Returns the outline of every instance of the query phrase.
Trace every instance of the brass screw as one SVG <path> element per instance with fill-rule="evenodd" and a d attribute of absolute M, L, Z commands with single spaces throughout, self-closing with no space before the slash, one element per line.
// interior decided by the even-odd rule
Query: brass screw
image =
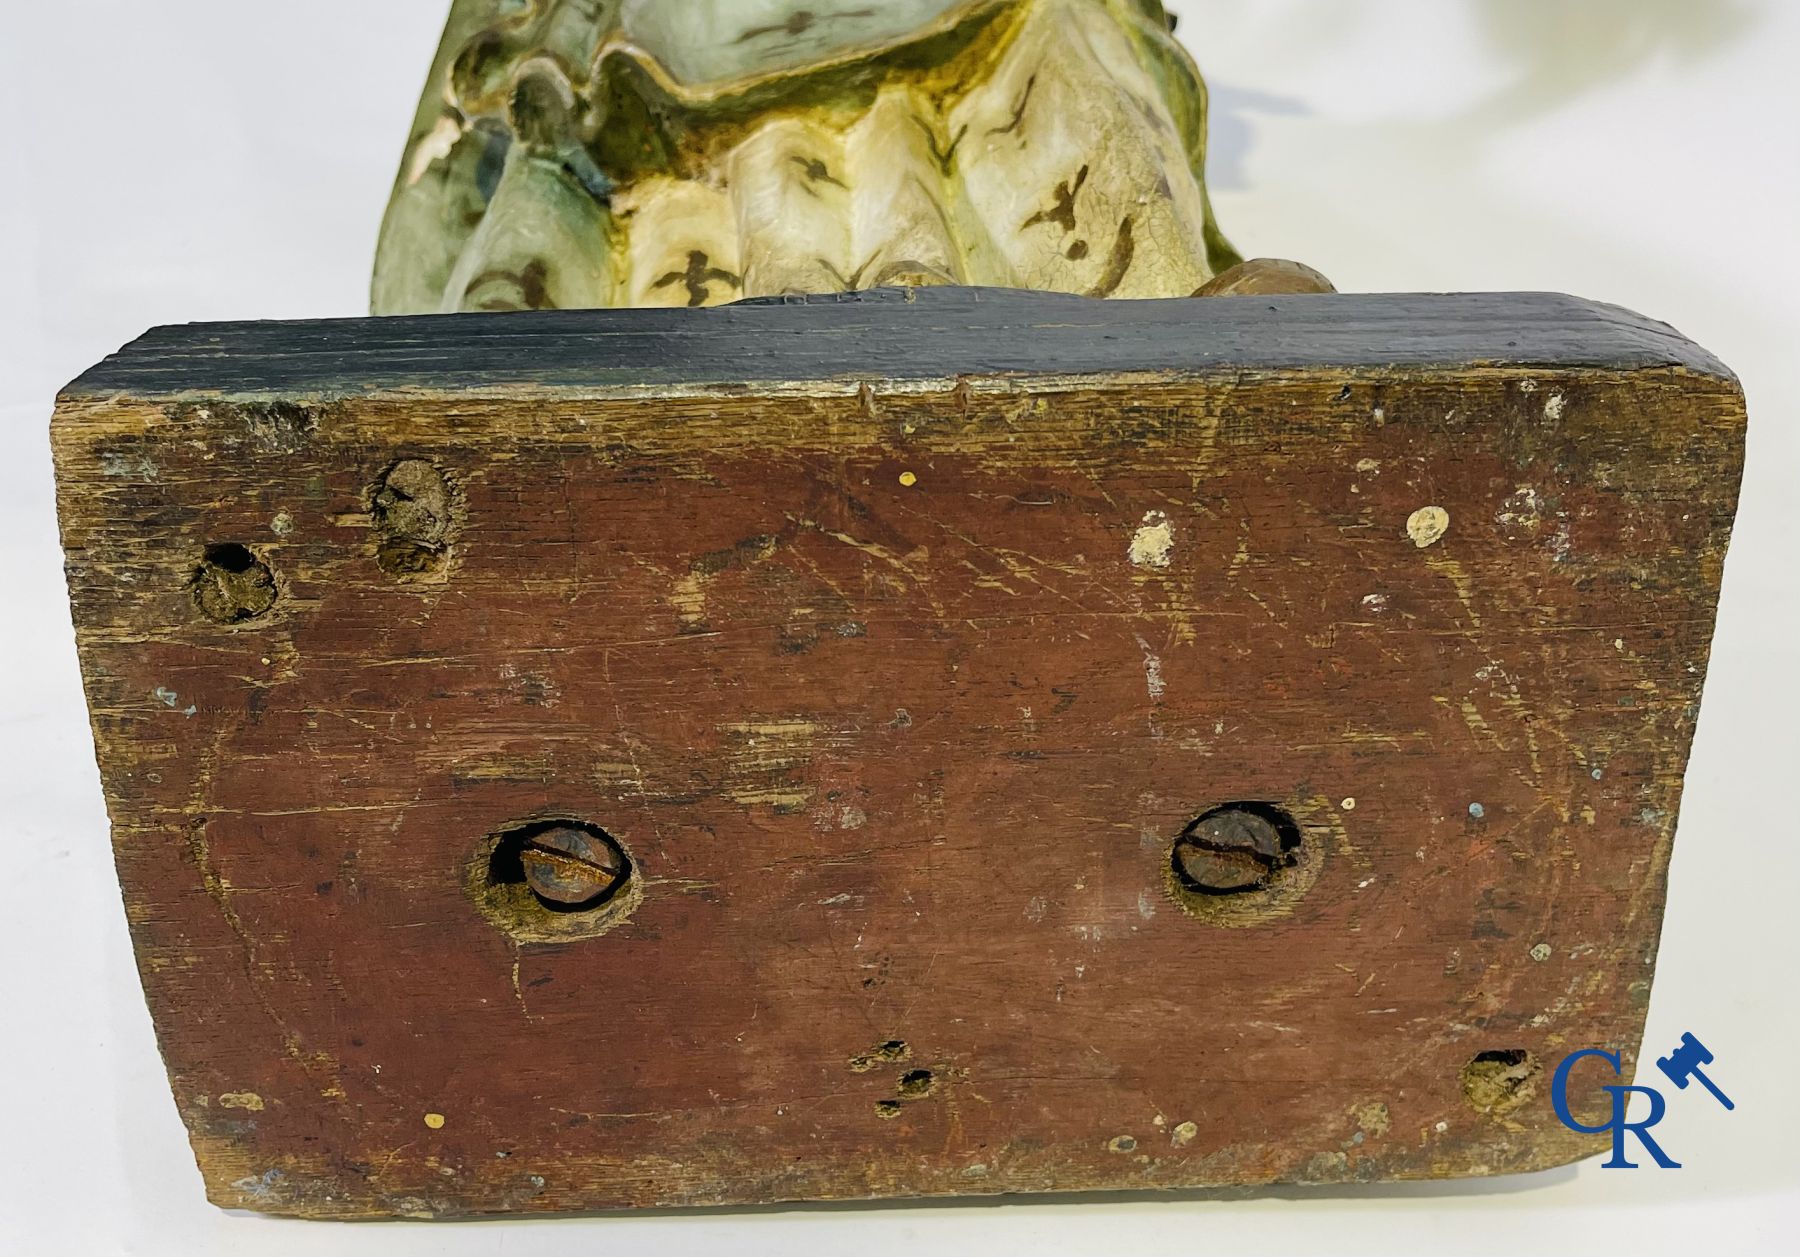
<path fill-rule="evenodd" d="M 1291 865 L 1297 831 L 1284 838 L 1282 821 L 1286 814 L 1265 805 L 1230 804 L 1207 813 L 1187 826 L 1173 848 L 1174 871 L 1186 888 L 1203 894 L 1232 895 L 1265 889 L 1279 870 Z"/>
<path fill-rule="evenodd" d="M 532 835 L 518 853 L 526 882 L 538 897 L 552 905 L 569 908 L 593 906 L 610 895 L 622 884 L 629 872 L 629 862 L 622 850 L 604 834 L 571 825 L 558 825 Z"/>

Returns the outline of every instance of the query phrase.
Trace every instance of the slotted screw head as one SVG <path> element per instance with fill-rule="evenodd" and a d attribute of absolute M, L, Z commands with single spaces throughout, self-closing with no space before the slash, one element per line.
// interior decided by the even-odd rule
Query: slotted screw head
<path fill-rule="evenodd" d="M 623 882 L 630 868 L 621 850 L 603 835 L 572 826 L 558 826 L 533 835 L 518 852 L 526 883 L 539 898 L 563 907 L 583 907 L 609 896 Z"/>
<path fill-rule="evenodd" d="M 1189 888 L 1202 893 L 1226 895 L 1257 891 L 1267 886 L 1276 872 L 1291 862 L 1276 822 L 1257 811 L 1238 806 L 1229 806 L 1210 812 L 1189 825 L 1173 847 L 1176 873 Z"/>

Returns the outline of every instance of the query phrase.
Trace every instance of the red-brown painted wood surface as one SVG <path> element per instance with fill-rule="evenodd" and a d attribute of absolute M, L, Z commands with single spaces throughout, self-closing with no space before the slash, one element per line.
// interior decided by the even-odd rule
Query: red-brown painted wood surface
<path fill-rule="evenodd" d="M 978 380 L 890 389 L 880 380 L 745 392 L 442 388 L 319 398 L 69 396 L 55 429 L 70 584 L 128 913 L 162 1051 L 215 1201 L 315 1216 L 428 1215 L 898 1195 L 1358 1180 L 1531 1170 L 1596 1151 L 1552 1116 L 1546 1072 L 1565 1051 L 1603 1045 L 1635 1059 L 1653 968 L 1667 862 L 1736 488 L 1743 406 L 1733 381 L 1681 370 L 1468 366 L 1204 373 L 1190 379 Z M 570 918 L 481 908 L 484 840 L 548 816 L 603 826 L 630 857 L 632 894 L 591 937 L 543 938 Z M 1171 845 L 1196 815 L 1240 799 L 1278 804 L 1299 823 L 1302 853 L 1282 884 L 1209 915 L 1171 878 Z M 384 474 L 405 459 L 444 475 L 449 526 L 413 570 L 380 559 L 396 525 L 377 501 Z M 202 615 L 192 583 L 208 546 L 241 545 L 273 573 L 273 606 L 233 625 Z"/>

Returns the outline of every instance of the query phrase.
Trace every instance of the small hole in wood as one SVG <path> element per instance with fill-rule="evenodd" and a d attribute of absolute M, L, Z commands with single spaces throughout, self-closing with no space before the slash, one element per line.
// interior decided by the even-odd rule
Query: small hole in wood
<path fill-rule="evenodd" d="M 916 1069 L 906 1072 L 898 1081 L 897 1092 L 904 1099 L 913 1099 L 922 1098 L 931 1094 L 935 1087 L 935 1078 L 931 1070 L 925 1069 Z"/>
<path fill-rule="evenodd" d="M 1490 1115 L 1503 1115 L 1521 1108 L 1535 1096 L 1541 1065 L 1531 1052 L 1521 1049 L 1486 1050 L 1477 1054 L 1461 1071 L 1461 1087 L 1465 1100 L 1478 1112 Z"/>
<path fill-rule="evenodd" d="M 891 1039 L 880 1044 L 868 1051 L 851 1057 L 848 1062 L 848 1068 L 854 1073 L 864 1073 L 874 1069 L 879 1065 L 904 1062 L 911 1057 L 911 1047 L 903 1040 Z"/>
<path fill-rule="evenodd" d="M 219 624 L 236 624 L 259 617 L 273 606 L 279 594 L 272 569 L 248 547 L 235 542 L 208 544 L 190 579 L 189 588 L 196 606 L 205 617 Z"/>

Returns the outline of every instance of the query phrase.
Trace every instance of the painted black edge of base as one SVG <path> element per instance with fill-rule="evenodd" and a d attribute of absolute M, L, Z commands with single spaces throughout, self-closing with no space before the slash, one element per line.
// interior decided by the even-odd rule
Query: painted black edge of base
<path fill-rule="evenodd" d="M 1621 308 L 1553 293 L 1326 295 L 1104 301 L 1056 293 L 947 287 L 754 300 L 701 309 L 616 309 L 192 324 L 155 328 L 66 387 L 62 398 L 300 393 L 334 396 L 419 388 L 617 390 L 767 385 L 824 380 L 918 380 L 1017 375 L 1194 375 L 1327 367 L 1370 369 L 1486 365 L 1555 368 L 1678 368 L 1736 383 L 1725 365 L 1670 327 Z"/>

